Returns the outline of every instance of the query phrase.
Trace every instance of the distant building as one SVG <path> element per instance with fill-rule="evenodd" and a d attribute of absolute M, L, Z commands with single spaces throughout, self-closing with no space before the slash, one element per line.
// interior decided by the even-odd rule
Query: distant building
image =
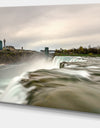
<path fill-rule="evenodd" d="M 7 46 L 6 45 L 5 50 L 14 51 L 15 50 L 14 46 Z"/>
<path fill-rule="evenodd" d="M 0 50 L 2 50 L 2 41 L 0 39 Z"/>
<path fill-rule="evenodd" d="M 21 47 L 21 50 L 23 50 L 23 47 Z"/>
<path fill-rule="evenodd" d="M 4 44 L 4 48 L 6 48 L 6 40 L 5 39 L 3 40 Z"/>
<path fill-rule="evenodd" d="M 45 47 L 45 55 L 48 56 L 49 54 L 49 48 L 47 47 Z"/>
<path fill-rule="evenodd" d="M 49 54 L 54 54 L 55 53 L 55 50 L 49 50 L 49 48 L 48 47 L 45 48 L 45 50 L 41 50 L 41 52 L 46 54 L 47 53 L 47 50 Z M 47 48 L 47 49 L 46 49 Z"/>

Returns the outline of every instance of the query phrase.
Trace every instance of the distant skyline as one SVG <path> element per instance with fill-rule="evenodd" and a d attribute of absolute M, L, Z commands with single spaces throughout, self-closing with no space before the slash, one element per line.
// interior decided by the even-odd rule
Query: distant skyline
<path fill-rule="evenodd" d="M 87 5 L 64 5 L 46 6 L 16 7 L 4 7 L 6 8 L 1 7 L 0 10 L 0 40 L 6 39 L 6 44 L 15 46 L 17 48 L 21 48 L 22 46 L 26 49 L 35 50 L 40 50 L 45 48 L 43 47 L 48 47 L 51 49 L 56 49 L 63 48 L 67 49 L 72 48 L 76 48 L 80 46 L 87 47 L 90 45 L 93 46 L 100 46 L 100 4 L 89 4 Z"/>

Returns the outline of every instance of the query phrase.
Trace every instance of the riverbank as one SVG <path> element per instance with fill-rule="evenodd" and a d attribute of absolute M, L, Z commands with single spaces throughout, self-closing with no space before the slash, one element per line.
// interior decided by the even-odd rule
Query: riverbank
<path fill-rule="evenodd" d="M 55 56 L 78 56 L 91 57 L 100 57 L 100 54 L 55 54 Z"/>
<path fill-rule="evenodd" d="M 33 51 L 29 51 L 25 50 L 23 51 L 0 51 L 0 64 L 12 64 L 21 62 L 31 59 L 31 57 L 35 56 L 33 57 L 35 57 L 42 54 L 38 53 L 40 52 Z"/>
<path fill-rule="evenodd" d="M 65 49 L 59 48 L 61 49 L 56 49 L 55 52 L 55 56 L 82 56 L 89 57 L 87 56 L 96 57 L 100 57 L 100 47 L 99 46 L 97 47 L 93 47 L 89 46 L 88 48 L 80 46 L 79 48 Z"/>

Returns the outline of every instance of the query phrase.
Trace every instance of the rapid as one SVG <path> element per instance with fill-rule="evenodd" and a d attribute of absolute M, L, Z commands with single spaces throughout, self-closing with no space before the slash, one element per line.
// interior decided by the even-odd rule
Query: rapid
<path fill-rule="evenodd" d="M 57 108 L 66 109 L 80 111 L 91 112 L 100 113 L 100 58 L 98 57 L 83 57 L 88 61 L 84 62 L 77 63 L 78 59 L 78 57 L 72 56 L 65 56 L 67 57 L 59 56 L 55 56 L 53 59 L 49 58 L 36 58 L 28 62 L 26 62 L 14 65 L 3 65 L 5 64 L 0 65 L 0 101 L 3 102 L 32 105 L 39 106 Z M 61 69 L 59 68 L 59 64 L 64 61 L 69 62 L 75 62 L 74 64 L 66 65 L 65 67 Z"/>

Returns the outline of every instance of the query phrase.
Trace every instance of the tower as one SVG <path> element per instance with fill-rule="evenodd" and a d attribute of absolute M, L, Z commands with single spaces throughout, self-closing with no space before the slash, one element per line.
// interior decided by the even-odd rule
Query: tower
<path fill-rule="evenodd" d="M 21 47 L 22 52 L 23 51 L 23 47 Z"/>
<path fill-rule="evenodd" d="M 2 41 L 0 39 L 0 50 L 2 50 Z"/>
<path fill-rule="evenodd" d="M 6 40 L 5 39 L 3 40 L 4 44 L 4 48 L 6 48 Z"/>
<path fill-rule="evenodd" d="M 49 48 L 47 47 L 45 47 L 45 55 L 48 56 L 49 54 Z"/>

